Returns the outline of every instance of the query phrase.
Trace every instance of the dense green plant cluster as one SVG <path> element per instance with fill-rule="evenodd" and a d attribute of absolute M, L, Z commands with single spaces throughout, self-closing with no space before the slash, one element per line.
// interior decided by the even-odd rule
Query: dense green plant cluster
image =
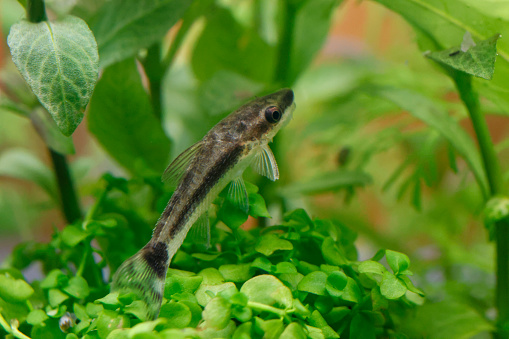
<path fill-rule="evenodd" d="M 262 229 L 254 228 L 248 231 L 238 227 L 246 221 L 248 215 L 234 206 L 227 195 L 217 198 L 215 213 L 210 217 L 213 225 L 212 246 L 199 245 L 191 235 L 173 260 L 165 284 L 164 299 L 159 319 L 145 323 L 142 301 L 129 294 L 108 293 L 108 284 L 101 275 L 107 262 L 112 270 L 131 247 L 127 244 L 135 237 L 135 231 L 126 226 L 138 217 L 148 230 L 150 226 L 136 210 L 121 210 L 117 204 L 125 201 L 122 195 L 133 196 L 140 186 L 151 186 L 106 175 L 101 196 L 85 220 L 55 233 L 50 244 L 20 243 L 11 257 L 11 269 L 3 270 L 0 276 L 0 306 L 2 310 L 2 326 L 8 333 L 18 329 L 36 338 L 52 337 L 119 338 L 184 338 L 212 338 L 219 337 L 250 338 L 336 338 L 347 336 L 354 338 L 372 338 L 376 335 L 390 336 L 397 334 L 398 312 L 422 303 L 422 292 L 416 289 L 408 277 L 412 272 L 408 270 L 410 262 L 406 255 L 392 251 L 379 251 L 372 260 L 358 262 L 354 241 L 357 235 L 341 223 L 320 219 L 312 220 L 302 208 L 288 213 L 281 224 Z M 269 216 L 264 201 L 256 186 L 248 183 L 250 207 L 249 215 L 253 217 Z M 25 282 L 19 270 L 40 259 L 47 273 L 43 281 Z M 100 259 L 98 264 L 88 261 L 94 252 Z M 385 257 L 390 270 L 377 261 Z M 7 321 L 16 321 L 16 326 L 8 325 Z M 126 239 L 120 240 L 118 234 L 124 234 Z"/>

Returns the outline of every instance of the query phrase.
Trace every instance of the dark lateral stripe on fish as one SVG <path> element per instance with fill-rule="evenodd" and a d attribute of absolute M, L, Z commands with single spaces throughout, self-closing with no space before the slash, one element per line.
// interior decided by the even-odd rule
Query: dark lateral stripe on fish
<path fill-rule="evenodd" d="M 147 263 L 154 271 L 159 278 L 164 279 L 166 275 L 166 272 L 168 264 L 168 259 L 167 245 L 163 242 L 158 242 L 154 244 L 150 242 L 144 247 L 143 253 L 143 257 Z"/>
<path fill-rule="evenodd" d="M 176 220 L 175 226 L 170 231 L 170 237 L 173 238 L 184 226 L 187 220 L 197 206 L 201 203 L 208 193 L 225 174 L 229 170 L 237 163 L 244 150 L 245 146 L 241 145 L 236 145 L 230 152 L 226 152 L 222 158 L 217 161 L 207 174 L 202 183 L 195 191 L 190 199 L 191 203 L 186 206 Z"/>

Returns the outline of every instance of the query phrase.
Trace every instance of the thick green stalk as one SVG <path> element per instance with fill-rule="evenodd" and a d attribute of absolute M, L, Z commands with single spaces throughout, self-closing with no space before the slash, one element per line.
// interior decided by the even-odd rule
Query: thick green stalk
<path fill-rule="evenodd" d="M 81 218 L 81 212 L 75 190 L 73 181 L 71 177 L 65 156 L 48 148 L 50 153 L 56 177 L 61 203 L 61 208 L 66 220 L 69 224 Z"/>
<path fill-rule="evenodd" d="M 27 18 L 30 22 L 36 23 L 47 20 L 47 16 L 46 16 L 44 0 L 27 0 L 26 10 L 26 14 Z"/>
<path fill-rule="evenodd" d="M 501 169 L 489 131 L 487 124 L 481 111 L 478 94 L 472 89 L 471 76 L 456 71 L 453 77 L 461 99 L 466 106 L 470 116 L 481 152 L 483 163 L 489 186 L 490 194 L 490 198 L 503 193 L 504 185 Z M 509 322 L 509 225 L 502 221 L 495 224 L 496 244 L 496 298 L 495 302 L 498 313 L 498 323 L 503 329 Z M 498 333 L 494 335 L 498 338 L 508 338 L 508 333 Z"/>
<path fill-rule="evenodd" d="M 142 62 L 145 72 L 149 81 L 152 109 L 153 107 L 154 114 L 160 121 L 162 116 L 161 91 L 161 83 L 164 72 L 163 65 L 161 61 L 161 43 L 156 43 L 148 49 L 146 58 Z"/>

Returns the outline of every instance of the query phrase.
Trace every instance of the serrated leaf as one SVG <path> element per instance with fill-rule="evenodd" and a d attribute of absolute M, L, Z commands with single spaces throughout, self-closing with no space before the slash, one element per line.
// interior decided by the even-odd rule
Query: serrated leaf
<path fill-rule="evenodd" d="M 463 45 L 445 50 L 424 54 L 429 58 L 457 70 L 462 71 L 468 74 L 483 78 L 488 80 L 492 79 L 495 67 L 495 61 L 497 53 L 496 48 L 497 41 L 501 36 L 497 34 L 486 40 L 484 40 L 464 51 Z"/>
<path fill-rule="evenodd" d="M 105 67 L 117 62 L 136 55 L 140 49 L 145 48 L 162 39 L 169 29 L 181 18 L 192 2 L 188 0 L 114 0 L 106 3 L 99 12 L 92 28 L 97 40 L 101 66 Z"/>
<path fill-rule="evenodd" d="M 493 34 L 498 33 L 505 37 L 509 35 L 509 27 L 506 20 L 502 19 L 499 11 L 493 10 L 493 3 L 486 1 L 449 0 L 445 2 L 441 0 L 412 1 L 404 0 L 375 0 L 400 15 L 414 27 L 417 34 L 419 46 L 423 52 L 429 50 L 441 50 L 459 44 L 466 31 L 470 32 L 475 39 L 480 40 L 489 39 Z M 509 74 L 509 41 L 501 38 L 497 45 L 497 51 L 502 58 L 498 58 L 496 66 L 497 70 L 490 82 L 480 78 L 474 78 L 474 83 L 482 95 L 493 101 L 507 114 L 509 114 L 508 84 Z M 485 6 L 485 10 L 481 11 L 472 5 Z"/>
<path fill-rule="evenodd" d="M 167 157 L 170 151 L 170 143 L 159 122 L 153 114 L 148 95 L 144 89 L 134 60 L 130 59 L 108 67 L 98 83 L 90 104 L 88 124 L 91 132 L 111 156 L 131 172 L 143 176 L 149 174 L 160 175 L 167 164 Z"/>
<path fill-rule="evenodd" d="M 67 16 L 63 19 L 58 21 L 45 21 L 38 23 L 31 23 L 23 20 L 12 26 L 8 38 L 8 43 L 15 64 L 39 100 L 52 116 L 62 133 L 67 136 L 71 135 L 82 120 L 84 111 L 92 94 L 98 75 L 98 56 L 96 42 L 92 33 L 83 20 L 72 16 Z"/>

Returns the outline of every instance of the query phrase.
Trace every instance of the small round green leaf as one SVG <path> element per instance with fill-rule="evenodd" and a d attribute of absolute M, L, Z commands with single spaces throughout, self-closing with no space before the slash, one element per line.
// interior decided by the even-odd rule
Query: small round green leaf
<path fill-rule="evenodd" d="M 271 275 L 260 275 L 255 277 L 254 277 L 244 283 L 240 290 L 240 292 L 244 293 L 248 298 L 251 301 L 257 302 L 269 305 L 272 305 L 278 301 L 271 295 L 276 292 L 278 288 L 285 286 L 280 280 L 275 277 Z"/>
<path fill-rule="evenodd" d="M 64 19 L 52 22 L 48 21 L 33 23 L 26 21 L 20 21 L 12 26 L 8 38 L 8 43 L 15 64 L 39 100 L 52 116 L 62 133 L 67 136 L 71 135 L 82 120 L 84 111 L 92 94 L 98 75 L 98 57 L 97 46 L 94 36 L 83 19 L 67 15 Z"/>
<path fill-rule="evenodd" d="M 272 255 L 275 251 L 280 250 L 292 250 L 293 246 L 291 242 L 280 238 L 280 237 L 273 233 L 268 233 L 270 234 L 263 235 L 260 239 L 258 243 L 255 248 L 256 251 L 265 255 L 268 256 Z"/>
<path fill-rule="evenodd" d="M 167 326 L 171 328 L 183 328 L 187 327 L 190 323 L 192 319 L 192 314 L 190 308 L 186 304 L 179 302 L 173 302 L 164 304 L 161 308 L 159 317 L 163 317 L 168 319 Z"/>
<path fill-rule="evenodd" d="M 62 290 L 75 298 L 79 299 L 83 299 L 87 297 L 89 295 L 90 291 L 87 281 L 83 278 L 79 276 L 75 276 L 77 277 L 72 277 L 69 281 L 68 286 L 64 287 Z"/>
<path fill-rule="evenodd" d="M 404 271 L 409 267 L 410 263 L 408 256 L 402 253 L 390 250 L 386 250 L 386 256 L 387 262 L 395 274 L 399 273 Z"/>
<path fill-rule="evenodd" d="M 229 302 L 223 298 L 219 297 L 215 297 L 206 306 L 203 312 L 203 319 L 206 321 L 207 327 L 212 327 L 217 329 L 221 329 L 225 328 L 228 324 L 230 320 L 231 310 L 231 306 Z"/>
<path fill-rule="evenodd" d="M 326 285 L 327 277 L 326 273 L 320 271 L 316 271 L 310 273 L 303 278 L 298 285 L 298 290 L 307 292 L 319 295 L 326 295 Z"/>
<path fill-rule="evenodd" d="M 29 284 L 23 280 L 13 278 L 10 274 L 0 275 L 0 297 L 6 301 L 15 303 L 24 301 L 31 297 L 34 292 L 33 288 Z"/>
<path fill-rule="evenodd" d="M 398 299 L 406 293 L 407 289 L 404 283 L 403 283 L 393 274 L 389 272 L 385 272 L 382 281 L 380 285 L 380 291 L 382 295 L 388 299 Z"/>

